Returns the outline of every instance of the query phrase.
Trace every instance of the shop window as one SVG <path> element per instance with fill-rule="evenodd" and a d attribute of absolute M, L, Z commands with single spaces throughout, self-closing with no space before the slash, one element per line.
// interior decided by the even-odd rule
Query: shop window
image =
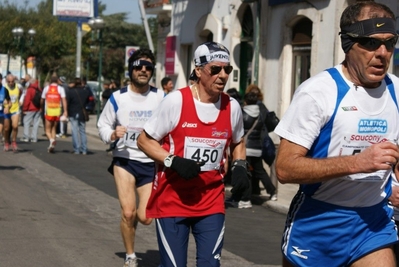
<path fill-rule="evenodd" d="M 304 81 L 310 77 L 311 57 L 311 51 L 312 29 L 312 23 L 308 18 L 303 18 L 296 23 L 292 29 L 292 39 L 293 59 L 292 78 L 293 76 L 292 87 L 292 96 L 298 86 Z"/>

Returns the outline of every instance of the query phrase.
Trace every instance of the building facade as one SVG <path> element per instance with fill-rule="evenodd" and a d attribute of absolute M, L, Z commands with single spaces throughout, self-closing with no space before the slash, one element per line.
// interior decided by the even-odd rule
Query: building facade
<path fill-rule="evenodd" d="M 157 14 L 159 23 L 159 34 L 157 42 L 157 64 L 156 83 L 160 87 L 160 80 L 165 76 L 171 76 L 177 89 L 188 85 L 189 75 L 194 67 L 193 60 L 194 49 L 200 44 L 206 41 L 213 41 L 221 43 L 229 49 L 231 54 L 231 64 L 234 68 L 225 90 L 234 87 L 243 93 L 248 84 L 255 83 L 263 90 L 265 104 L 270 110 L 274 110 L 281 118 L 290 103 L 296 87 L 307 78 L 325 69 L 340 63 L 344 58 L 339 35 L 339 22 L 342 11 L 355 0 L 200 0 L 149 0 L 145 2 L 147 14 Z M 399 1 L 382 0 L 378 1 L 388 6 L 399 16 Z M 399 74 L 399 67 L 391 63 L 390 72 Z M 399 59 L 399 54 L 395 53 L 394 57 Z"/>

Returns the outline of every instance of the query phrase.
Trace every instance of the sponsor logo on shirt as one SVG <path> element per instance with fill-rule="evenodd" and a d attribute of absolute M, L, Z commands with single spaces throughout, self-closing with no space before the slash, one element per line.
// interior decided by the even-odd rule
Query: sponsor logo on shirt
<path fill-rule="evenodd" d="M 206 138 L 202 138 L 192 137 L 191 139 L 190 137 L 190 142 L 195 143 L 205 144 L 212 147 L 217 147 L 222 143 L 218 140 L 217 140 Z"/>
<path fill-rule="evenodd" d="M 361 119 L 358 124 L 358 133 L 386 133 L 388 125 L 387 120 L 375 119 Z"/>
<path fill-rule="evenodd" d="M 147 121 L 152 115 L 152 110 L 136 110 L 134 111 L 130 111 L 129 114 L 129 121 Z"/>
<path fill-rule="evenodd" d="M 358 110 L 356 106 L 352 106 L 348 107 L 340 107 L 345 111 L 357 111 Z"/>
<path fill-rule="evenodd" d="M 228 136 L 228 132 L 227 130 L 221 131 L 216 130 L 218 129 L 213 129 L 212 132 L 212 137 L 222 137 L 227 138 Z"/>
<path fill-rule="evenodd" d="M 387 141 L 389 141 L 388 139 L 380 135 L 357 135 L 355 134 L 350 136 L 350 140 L 348 141 L 366 141 L 373 144 L 380 143 Z"/>
<path fill-rule="evenodd" d="M 184 122 L 181 127 L 184 128 L 197 128 L 197 123 L 194 123 Z"/>

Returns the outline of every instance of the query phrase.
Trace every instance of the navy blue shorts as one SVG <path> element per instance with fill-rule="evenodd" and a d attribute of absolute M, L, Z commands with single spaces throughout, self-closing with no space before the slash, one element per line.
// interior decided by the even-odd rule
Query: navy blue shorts
<path fill-rule="evenodd" d="M 134 160 L 119 157 L 115 157 L 112 162 L 108 169 L 108 173 L 109 171 L 113 176 L 114 174 L 113 169 L 114 165 L 118 166 L 124 169 L 135 177 L 136 181 L 136 187 L 140 187 L 141 186 L 152 182 L 155 175 L 155 163 L 153 162 L 145 163 Z"/>
<path fill-rule="evenodd" d="M 376 250 L 391 246 L 398 241 L 395 224 L 393 218 L 393 208 L 384 201 L 376 205 L 369 207 L 355 207 L 351 208 L 338 206 L 316 200 L 303 194 L 299 193 L 294 198 L 287 217 L 286 227 L 283 238 L 282 247 L 282 251 L 287 260 L 295 266 L 349 266 L 354 262 L 368 254 Z"/>
<path fill-rule="evenodd" d="M 207 267 L 219 267 L 224 238 L 225 223 L 225 214 L 216 214 L 200 217 L 183 218 L 183 217 L 162 218 L 156 219 L 156 224 L 157 236 L 161 261 L 159 267 L 166 267 L 187 266 L 187 254 L 190 231 L 190 228 L 196 241 L 197 254 L 196 252 L 196 266 Z"/>

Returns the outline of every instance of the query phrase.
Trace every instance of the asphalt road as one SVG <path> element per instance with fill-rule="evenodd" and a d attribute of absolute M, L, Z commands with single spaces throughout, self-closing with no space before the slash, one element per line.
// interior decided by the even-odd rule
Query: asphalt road
<path fill-rule="evenodd" d="M 71 137 L 57 140 L 56 153 L 52 154 L 47 153 L 48 142 L 43 138 L 37 143 L 19 143 L 20 152 L 16 153 L 0 151 L 0 267 L 38 266 L 79 267 L 94 266 L 98 267 L 123 266 L 124 250 L 119 231 L 119 207 L 113 177 L 106 171 L 111 161 L 111 156 L 105 152 L 106 146 L 96 138 L 89 136 L 89 152 L 86 156 L 72 154 Z M 243 210 L 227 207 L 226 212 L 226 227 L 224 247 L 222 258 L 222 266 L 256 266 L 260 267 L 273 266 L 281 266 L 280 242 L 285 219 L 285 215 L 273 211 L 261 205 L 265 199 L 254 199 L 255 204 L 252 209 Z M 154 223 L 149 226 L 139 226 L 136 238 L 136 253 L 141 260 L 139 266 L 156 267 L 159 262 Z M 191 237 L 189 248 L 189 266 L 195 266 L 195 245 Z"/>

